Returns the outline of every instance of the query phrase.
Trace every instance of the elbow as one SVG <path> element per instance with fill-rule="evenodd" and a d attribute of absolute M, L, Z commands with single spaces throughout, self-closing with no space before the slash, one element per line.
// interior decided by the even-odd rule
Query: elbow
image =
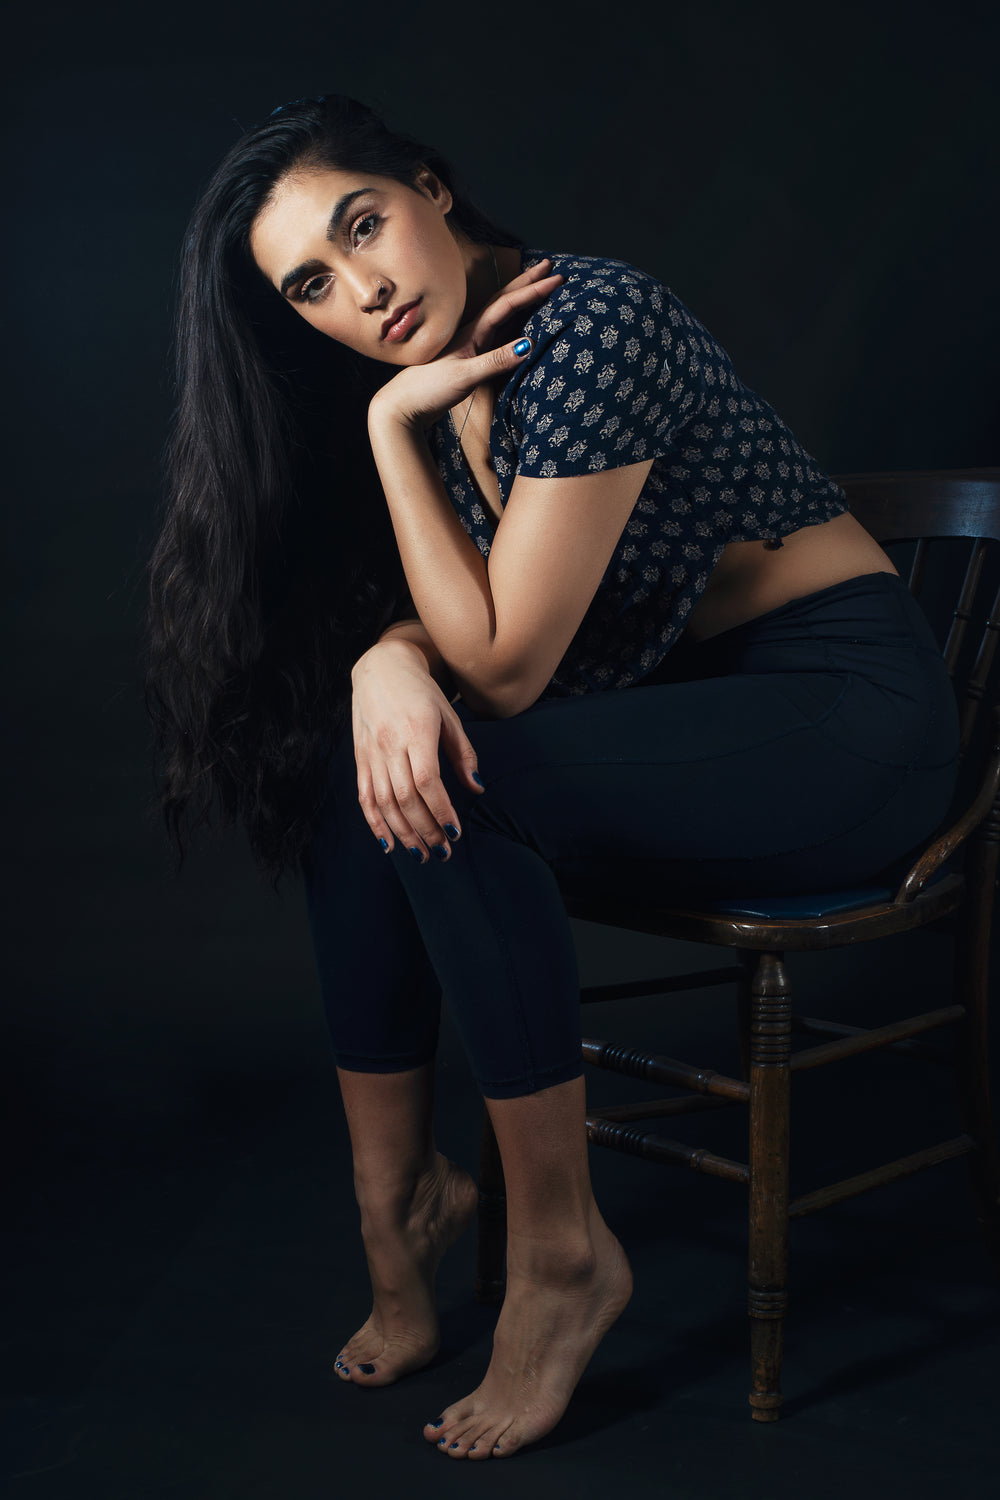
<path fill-rule="evenodd" d="M 455 677 L 463 699 L 477 715 L 495 719 L 511 718 L 532 706 L 540 697 L 549 679 L 540 680 L 537 674 L 525 675 L 513 674 L 499 678 L 490 674 L 455 671 Z"/>

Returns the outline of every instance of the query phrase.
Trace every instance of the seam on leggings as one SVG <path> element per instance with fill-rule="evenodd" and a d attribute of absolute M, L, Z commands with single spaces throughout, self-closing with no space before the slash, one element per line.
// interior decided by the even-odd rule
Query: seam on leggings
<path fill-rule="evenodd" d="M 855 831 L 879 815 L 904 789 L 916 767 L 922 751 L 930 736 L 931 729 L 936 715 L 932 709 L 925 724 L 924 733 L 914 753 L 913 759 L 903 768 L 899 781 L 878 806 L 869 811 L 855 823 L 815 842 L 809 842 L 788 848 L 778 848 L 765 852 L 755 851 L 753 855 L 725 857 L 731 863 L 747 863 L 778 856 L 782 857 L 819 849 Z M 709 857 L 690 856 L 688 862 L 696 864 L 709 862 Z"/>
<path fill-rule="evenodd" d="M 594 758 L 560 762 L 559 770 L 577 769 L 583 767 L 610 765 L 625 766 L 649 766 L 653 767 L 685 763 L 694 759 L 700 764 L 746 754 L 748 748 L 757 749 L 773 744 L 807 729 L 818 729 L 836 709 L 853 682 L 855 674 L 848 672 L 843 674 L 845 681 L 837 698 L 816 721 L 804 723 L 754 742 L 752 747 L 743 746 L 723 751 L 711 756 L 687 756 L 670 759 L 663 757 L 654 760 L 629 758 L 621 756 Z M 544 761 L 526 765 L 520 765 L 509 771 L 491 775 L 489 784 L 498 785 L 508 777 L 536 771 L 552 769 L 551 762 Z"/>
<path fill-rule="evenodd" d="M 545 1081 L 553 1077 L 557 1083 L 583 1075 L 582 1055 L 578 1054 L 566 1062 L 541 1069 L 534 1070 L 527 1078 L 520 1075 L 486 1081 L 481 1079 L 477 1080 L 482 1092 L 488 1097 L 490 1089 L 508 1089 L 530 1082 L 532 1092 L 551 1085 Z"/>
<path fill-rule="evenodd" d="M 333 1049 L 336 1066 L 350 1072 L 375 1073 L 395 1073 L 415 1070 L 433 1061 L 436 1055 L 436 1050 L 426 1055 L 386 1054 L 388 1055 L 346 1053 Z"/>

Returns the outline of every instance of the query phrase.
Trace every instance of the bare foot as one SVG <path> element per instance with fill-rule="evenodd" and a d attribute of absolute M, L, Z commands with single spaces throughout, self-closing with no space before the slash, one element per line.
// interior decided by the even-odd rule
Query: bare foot
<path fill-rule="evenodd" d="M 495 1332 L 493 1356 L 483 1383 L 470 1396 L 447 1409 L 437 1423 L 425 1425 L 424 1436 L 453 1458 L 506 1457 L 551 1431 L 563 1415 L 574 1390 L 598 1344 L 630 1300 L 633 1279 L 623 1249 L 595 1210 L 590 1250 L 579 1254 L 538 1244 L 526 1248 L 510 1245 L 507 1293 Z"/>
<path fill-rule="evenodd" d="M 420 1178 L 409 1201 L 375 1204 L 367 1200 L 362 1211 L 362 1231 L 373 1292 L 373 1309 L 367 1321 L 341 1350 L 336 1362 L 336 1373 L 347 1382 L 373 1387 L 389 1384 L 428 1363 L 439 1347 L 439 1327 L 433 1292 L 435 1272 L 446 1250 L 461 1235 L 475 1214 L 478 1192 L 471 1176 L 439 1154 L 432 1171 Z"/>

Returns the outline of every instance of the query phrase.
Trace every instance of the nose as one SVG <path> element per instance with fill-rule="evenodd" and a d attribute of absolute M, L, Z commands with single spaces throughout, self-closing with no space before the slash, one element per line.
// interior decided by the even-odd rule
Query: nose
<path fill-rule="evenodd" d="M 389 306 L 392 284 L 387 278 L 375 276 L 366 277 L 366 282 L 358 287 L 358 292 L 361 306 L 364 311 L 379 311 Z"/>

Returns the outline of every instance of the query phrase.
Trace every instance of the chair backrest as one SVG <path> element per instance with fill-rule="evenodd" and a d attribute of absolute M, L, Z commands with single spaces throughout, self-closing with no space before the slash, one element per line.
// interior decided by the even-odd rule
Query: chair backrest
<path fill-rule="evenodd" d="M 970 543 L 964 574 L 957 587 L 943 651 L 959 702 L 963 754 L 968 748 L 990 676 L 1000 630 L 1000 587 L 988 594 L 984 584 L 984 566 L 989 552 L 1000 548 L 1000 468 L 951 471 L 923 471 L 849 474 L 835 476 L 845 491 L 852 514 L 879 543 L 916 542 L 908 580 L 911 591 L 919 598 L 932 544 L 938 540 L 967 538 Z M 968 674 L 959 679 L 957 670 L 969 623 L 977 618 L 981 621 L 981 633 L 975 646 Z"/>

